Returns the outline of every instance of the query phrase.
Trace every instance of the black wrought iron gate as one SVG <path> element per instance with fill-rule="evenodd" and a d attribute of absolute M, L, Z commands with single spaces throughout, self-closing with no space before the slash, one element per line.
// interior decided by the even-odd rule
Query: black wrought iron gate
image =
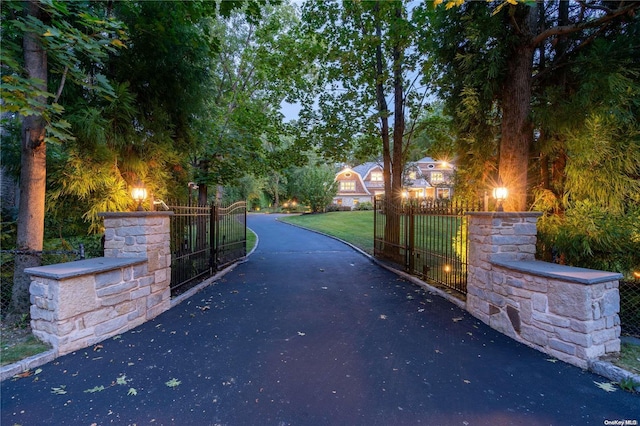
<path fill-rule="evenodd" d="M 172 297 L 182 293 L 212 275 L 217 271 L 239 259 L 246 256 L 246 202 L 238 202 L 226 207 L 217 205 L 205 206 L 168 206 L 174 213 L 171 219 L 171 289 Z"/>
<path fill-rule="evenodd" d="M 467 219 L 464 212 L 482 210 L 482 202 L 474 203 L 463 201 L 419 199 L 408 199 L 398 204 L 381 197 L 376 197 L 374 205 L 374 257 L 396 264 L 406 271 L 436 285 L 444 286 L 454 290 L 461 294 L 466 294 L 467 270 Z"/>

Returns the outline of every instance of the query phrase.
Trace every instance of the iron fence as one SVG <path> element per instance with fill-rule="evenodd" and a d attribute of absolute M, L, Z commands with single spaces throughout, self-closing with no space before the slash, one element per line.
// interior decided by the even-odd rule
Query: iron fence
<path fill-rule="evenodd" d="M 374 208 L 374 257 L 395 263 L 406 271 L 423 279 L 428 282 L 454 290 L 460 294 L 466 294 L 467 272 L 467 254 L 468 250 L 467 235 L 468 230 L 466 212 L 483 210 L 483 203 L 457 200 L 410 199 L 399 203 L 380 197 L 376 197 Z"/>
<path fill-rule="evenodd" d="M 98 257 L 103 255 L 101 249 L 86 250 L 84 244 L 79 244 L 77 249 L 67 250 L 28 251 L 15 249 L 9 250 L 0 250 L 0 305 L 1 319 L 4 320 L 10 312 L 11 313 L 21 316 L 29 313 L 27 312 L 13 312 L 11 304 L 14 279 L 14 275 L 15 257 L 21 255 L 34 255 L 40 257 L 41 261 L 41 265 L 47 265 L 70 262 L 87 258 Z"/>
<path fill-rule="evenodd" d="M 218 270 L 241 258 L 246 255 L 246 202 L 238 202 L 226 207 L 216 205 L 206 206 L 168 206 L 174 213 L 171 219 L 171 290 L 172 296 L 177 296 L 214 274 Z"/>
<path fill-rule="evenodd" d="M 621 334 L 638 338 L 640 338 L 640 280 L 632 281 L 619 281 L 620 303 L 620 310 Z"/>

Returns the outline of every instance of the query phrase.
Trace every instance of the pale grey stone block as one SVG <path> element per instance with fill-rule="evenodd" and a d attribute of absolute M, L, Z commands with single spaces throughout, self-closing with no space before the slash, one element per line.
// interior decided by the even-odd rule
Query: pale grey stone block
<path fill-rule="evenodd" d="M 527 222 L 523 223 L 518 223 L 513 225 L 515 235 L 522 235 L 535 236 L 537 233 L 537 227 L 535 223 L 530 223 Z"/>
<path fill-rule="evenodd" d="M 605 353 L 605 349 L 604 345 L 593 345 L 589 347 L 577 347 L 576 355 L 581 359 L 586 361 L 587 363 L 591 360 L 595 359 L 604 355 Z"/>
<path fill-rule="evenodd" d="M 96 289 L 100 289 L 109 286 L 120 283 L 123 279 L 122 270 L 120 269 L 116 269 L 107 272 L 96 274 L 95 279 Z"/>
<path fill-rule="evenodd" d="M 533 344 L 538 346 L 543 347 L 547 346 L 548 342 L 548 334 L 544 331 L 537 328 L 526 325 L 523 325 L 521 331 L 521 337 L 525 340 Z"/>
<path fill-rule="evenodd" d="M 140 311 L 136 309 L 128 314 L 127 317 L 127 321 L 131 323 L 136 320 L 140 318 L 144 319 L 145 313 L 146 315 L 146 310 L 142 311 Z M 137 325 L 129 324 L 133 327 Z"/>
<path fill-rule="evenodd" d="M 550 313 L 544 313 L 533 311 L 532 315 L 534 320 L 543 323 L 549 324 L 555 327 L 565 328 L 569 328 L 570 324 L 570 319 L 565 317 L 554 315 Z"/>
<path fill-rule="evenodd" d="M 149 272 L 147 263 L 145 261 L 145 263 L 138 265 L 136 265 L 133 269 L 133 276 L 134 278 L 138 278 L 149 275 Z"/>
<path fill-rule="evenodd" d="M 113 307 L 105 307 L 95 311 L 89 312 L 83 315 L 84 323 L 85 327 L 92 327 L 96 325 L 112 319 L 117 316 L 117 314 Z"/>
<path fill-rule="evenodd" d="M 109 334 L 118 330 L 126 326 L 128 321 L 126 315 L 124 316 L 120 316 L 102 323 L 95 326 L 95 335 L 99 337 L 103 337 L 105 338 L 110 337 Z"/>
<path fill-rule="evenodd" d="M 127 301 L 131 299 L 131 294 L 129 292 L 125 293 L 117 294 L 113 296 L 104 297 L 100 299 L 101 305 L 102 306 L 109 306 L 116 305 L 123 302 Z"/>
<path fill-rule="evenodd" d="M 513 227 L 502 227 L 501 229 L 500 227 L 499 234 L 502 235 L 514 235 L 515 233 Z"/>
<path fill-rule="evenodd" d="M 158 292 L 152 294 L 147 297 L 147 308 L 148 310 L 155 306 L 159 305 L 162 303 L 163 299 L 163 292 Z"/>
<path fill-rule="evenodd" d="M 616 334 L 615 329 L 611 328 L 607 328 L 605 329 L 596 331 L 591 334 L 593 338 L 593 344 L 596 345 L 604 344 L 606 342 L 616 340 L 620 334 Z"/>
<path fill-rule="evenodd" d="M 523 288 L 524 286 L 524 281 L 521 279 L 519 279 L 507 276 L 506 280 L 506 284 L 513 287 L 519 288 Z"/>
<path fill-rule="evenodd" d="M 532 293 L 531 298 L 533 310 L 540 312 L 544 312 L 543 313 L 547 311 L 547 298 L 545 295 L 538 293 Z"/>
<path fill-rule="evenodd" d="M 40 296 L 47 297 L 48 295 L 48 286 L 39 281 L 32 281 L 30 285 L 29 291 L 31 296 Z"/>
<path fill-rule="evenodd" d="M 557 351 L 570 355 L 575 356 L 576 352 L 576 345 L 568 343 L 557 339 L 551 338 L 549 341 L 549 347 Z"/>
<path fill-rule="evenodd" d="M 148 296 L 151 292 L 151 290 L 149 286 L 146 286 L 139 288 L 131 292 L 131 300 L 134 300 L 143 297 Z"/>
<path fill-rule="evenodd" d="M 148 287 L 149 287 L 154 284 L 155 280 L 155 279 L 154 275 L 148 275 L 143 277 L 142 277 L 138 280 L 139 286 L 139 288 Z"/>
<path fill-rule="evenodd" d="M 580 284 L 555 281 L 550 281 L 548 296 L 549 311 L 554 314 L 561 316 L 583 320 L 592 320 L 591 299 L 589 295 L 587 286 Z"/>
<path fill-rule="evenodd" d="M 604 316 L 612 316 L 618 314 L 620 309 L 620 296 L 619 291 L 613 290 L 609 290 L 604 294 L 603 307 L 602 312 Z"/>
<path fill-rule="evenodd" d="M 592 332 L 604 329 L 606 326 L 605 320 L 606 319 L 602 318 L 597 320 L 589 321 L 570 320 L 570 329 L 582 333 L 592 333 Z"/>
<path fill-rule="evenodd" d="M 548 289 L 548 279 L 541 279 L 534 277 L 528 277 L 525 281 L 524 288 L 532 291 L 538 293 L 547 293 Z"/>
<path fill-rule="evenodd" d="M 160 314 L 164 312 L 170 308 L 170 304 L 169 300 L 166 300 L 166 301 L 160 304 L 147 309 L 146 317 L 148 321 L 149 320 L 154 318 Z"/>
<path fill-rule="evenodd" d="M 619 353 L 621 349 L 621 342 L 619 338 L 616 339 L 605 343 L 605 353 L 609 354 L 612 353 Z"/>
<path fill-rule="evenodd" d="M 580 346 L 585 347 L 590 347 L 594 343 L 593 340 L 592 335 L 588 334 L 579 333 L 569 329 L 563 329 L 557 328 L 557 334 L 560 339 L 565 342 L 573 343 Z"/>
<path fill-rule="evenodd" d="M 592 318 L 595 320 L 597 320 L 601 318 L 601 309 L 600 302 L 596 301 L 592 303 Z"/>
<path fill-rule="evenodd" d="M 52 311 L 39 308 L 37 306 L 31 305 L 30 310 L 31 320 L 43 320 L 49 322 L 53 322 L 55 317 L 54 312 Z"/>
<path fill-rule="evenodd" d="M 497 235 L 492 238 L 492 243 L 495 245 L 501 246 L 506 245 L 516 245 L 524 243 L 520 237 L 512 236 Z"/>
<path fill-rule="evenodd" d="M 69 320 L 59 323 L 58 326 L 58 335 L 66 335 L 74 332 L 76 328 L 76 326 L 75 321 Z"/>
<path fill-rule="evenodd" d="M 532 323 L 532 305 L 531 300 L 524 299 L 519 301 L 520 310 L 521 314 L 521 319 L 524 324 L 528 324 L 531 325 Z"/>
<path fill-rule="evenodd" d="M 97 297 L 105 297 L 123 293 L 127 293 L 131 290 L 137 288 L 138 283 L 135 281 L 130 281 L 126 282 L 121 282 L 117 284 L 102 288 L 97 290 Z"/>

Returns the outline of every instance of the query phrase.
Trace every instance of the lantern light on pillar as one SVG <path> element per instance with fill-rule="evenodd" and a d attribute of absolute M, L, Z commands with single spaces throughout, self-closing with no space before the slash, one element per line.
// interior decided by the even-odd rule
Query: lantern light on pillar
<path fill-rule="evenodd" d="M 144 208 L 142 207 L 142 203 L 147 197 L 147 191 L 144 185 L 140 180 L 133 187 L 131 191 L 131 195 L 134 201 L 138 201 L 137 211 L 144 211 Z"/>
<path fill-rule="evenodd" d="M 504 211 L 503 204 L 504 200 L 507 198 L 508 194 L 508 189 L 501 185 L 493 189 L 493 196 L 496 200 L 498 204 L 496 211 L 500 212 Z"/>

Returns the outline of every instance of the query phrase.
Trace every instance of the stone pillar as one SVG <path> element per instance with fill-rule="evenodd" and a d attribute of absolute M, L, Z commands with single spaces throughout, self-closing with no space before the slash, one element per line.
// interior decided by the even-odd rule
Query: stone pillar
<path fill-rule="evenodd" d="M 116 212 L 112 213 L 100 213 L 99 216 L 104 218 L 105 234 L 105 241 L 104 254 L 106 258 L 119 258 L 142 257 L 147 258 L 147 263 L 140 266 L 145 271 L 138 271 L 137 275 L 149 275 L 155 282 L 149 286 L 150 292 L 147 298 L 146 303 L 147 319 L 150 319 L 167 310 L 170 306 L 171 253 L 170 248 L 170 217 L 174 212 Z"/>
<path fill-rule="evenodd" d="M 490 325 L 490 316 L 496 313 L 490 308 L 492 301 L 499 304 L 494 293 L 492 266 L 491 261 L 529 261 L 535 259 L 537 229 L 536 224 L 541 212 L 469 212 L 468 217 L 468 235 L 469 247 L 468 258 L 467 310 Z"/>
<path fill-rule="evenodd" d="M 475 259 L 474 263 L 478 262 L 534 260 L 536 250 L 537 220 L 543 214 L 539 212 L 467 212 L 469 219 L 469 261 Z"/>
<path fill-rule="evenodd" d="M 619 295 L 618 284 L 621 274 L 535 261 L 536 241 L 536 223 L 541 214 L 533 212 L 516 213 L 512 212 L 488 213 L 469 213 L 469 235 L 468 275 L 466 308 L 473 315 L 495 329 L 519 341 L 564 361 L 585 368 L 594 360 L 604 355 L 620 351 Z"/>

